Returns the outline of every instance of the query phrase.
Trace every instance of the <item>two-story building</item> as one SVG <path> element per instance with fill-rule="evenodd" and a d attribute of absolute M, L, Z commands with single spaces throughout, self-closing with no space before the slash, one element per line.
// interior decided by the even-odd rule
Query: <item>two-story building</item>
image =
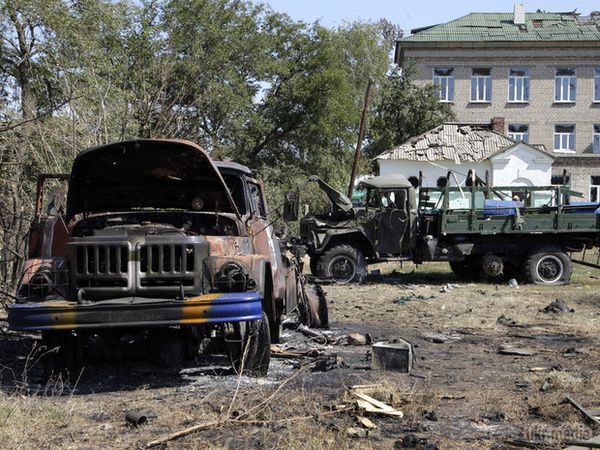
<path fill-rule="evenodd" d="M 397 42 L 396 61 L 419 84 L 432 83 L 436 85 L 440 101 L 452 104 L 458 123 L 487 124 L 493 118 L 504 121 L 502 132 L 512 139 L 541 145 L 556 157 L 553 167 L 554 182 L 558 183 L 564 168 L 569 172 L 572 189 L 582 192 L 593 201 L 600 201 L 600 12 L 594 12 L 585 17 L 574 12 L 551 13 L 547 12 L 525 13 L 522 5 L 515 5 L 514 13 L 472 13 L 447 23 L 412 30 L 412 34 Z"/>

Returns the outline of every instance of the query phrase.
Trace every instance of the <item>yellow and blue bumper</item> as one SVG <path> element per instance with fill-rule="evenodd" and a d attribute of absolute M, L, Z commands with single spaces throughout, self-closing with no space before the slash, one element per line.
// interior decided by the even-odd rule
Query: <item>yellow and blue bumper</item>
<path fill-rule="evenodd" d="M 61 300 L 54 300 L 37 303 L 18 303 L 7 306 L 9 327 L 14 330 L 53 330 L 136 327 L 203 324 L 260 320 L 262 316 L 262 296 L 255 292 L 240 292 L 236 293 L 206 294 L 187 298 L 183 300 L 130 297 L 81 304 L 75 301 Z"/>

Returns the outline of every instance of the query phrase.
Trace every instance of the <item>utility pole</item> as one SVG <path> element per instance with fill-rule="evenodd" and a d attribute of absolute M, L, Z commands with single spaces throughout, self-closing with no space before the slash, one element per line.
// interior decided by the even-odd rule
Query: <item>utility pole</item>
<path fill-rule="evenodd" d="M 362 145 L 364 138 L 367 120 L 368 109 L 371 97 L 372 91 L 372 87 L 373 81 L 369 78 L 364 102 L 364 106 L 361 117 L 359 128 L 359 134 L 355 152 L 353 165 L 350 182 L 348 189 L 348 198 L 352 199 L 351 198 L 354 186 L 356 175 L 358 168 L 359 158 Z"/>

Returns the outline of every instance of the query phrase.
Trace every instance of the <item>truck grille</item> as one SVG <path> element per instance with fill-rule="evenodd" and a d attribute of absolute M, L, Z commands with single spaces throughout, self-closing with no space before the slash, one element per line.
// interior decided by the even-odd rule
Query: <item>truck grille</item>
<path fill-rule="evenodd" d="M 98 237 L 72 238 L 68 245 L 68 257 L 70 265 L 73 294 L 82 299 L 89 300 L 112 298 L 140 295 L 146 297 L 180 297 L 183 289 L 184 295 L 202 294 L 202 261 L 208 254 L 208 244 L 205 237 L 197 236 L 172 236 L 151 235 L 143 238 L 139 236 L 122 236 L 122 242 L 115 242 L 115 238 Z"/>
<path fill-rule="evenodd" d="M 197 267 L 195 258 L 196 252 L 194 245 L 186 244 L 157 244 L 155 245 L 143 245 L 139 247 L 139 287 L 143 289 L 148 287 L 183 286 L 194 286 L 194 280 L 195 268 Z"/>
<path fill-rule="evenodd" d="M 79 275 L 99 275 L 103 274 L 108 275 L 119 275 L 128 273 L 128 249 L 126 245 L 83 245 L 77 247 L 76 266 L 76 273 Z"/>
<path fill-rule="evenodd" d="M 140 247 L 140 271 L 143 273 L 157 273 L 162 274 L 166 273 L 171 274 L 183 272 L 193 272 L 195 268 L 194 259 L 194 246 L 182 244 L 164 244 L 162 245 L 152 245 L 150 246 L 144 245 Z"/>

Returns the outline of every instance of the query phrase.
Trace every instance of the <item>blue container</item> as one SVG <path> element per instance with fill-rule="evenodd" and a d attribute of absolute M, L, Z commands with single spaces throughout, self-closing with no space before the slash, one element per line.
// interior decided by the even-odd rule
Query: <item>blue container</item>
<path fill-rule="evenodd" d="M 569 206 L 575 207 L 571 208 L 567 207 L 565 210 L 566 213 L 594 213 L 599 214 L 600 206 L 599 202 L 571 202 Z"/>
<path fill-rule="evenodd" d="M 484 203 L 484 215 L 509 215 L 513 216 L 516 215 L 516 208 L 524 207 L 523 202 L 510 200 L 504 200 L 486 199 Z"/>

